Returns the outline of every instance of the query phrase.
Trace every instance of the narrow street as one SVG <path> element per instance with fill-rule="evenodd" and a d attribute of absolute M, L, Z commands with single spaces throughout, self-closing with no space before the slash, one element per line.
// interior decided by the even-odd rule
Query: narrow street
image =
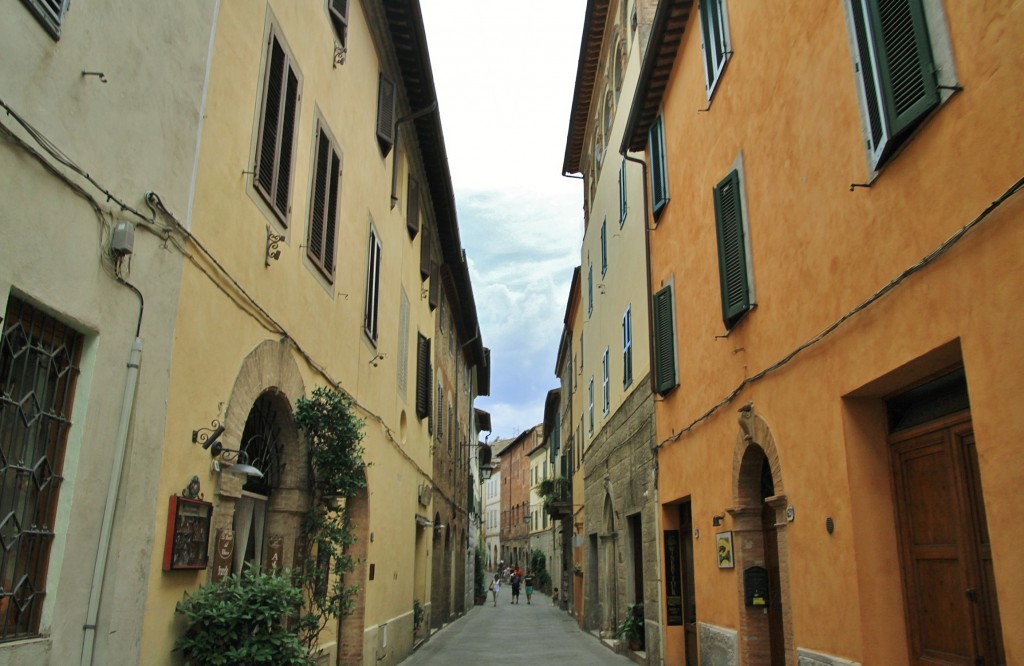
<path fill-rule="evenodd" d="M 615 653 L 596 638 L 580 630 L 573 618 L 556 607 L 548 596 L 534 592 L 531 605 L 526 603 L 525 593 L 521 594 L 519 605 L 511 604 L 511 588 L 505 584 L 499 593 L 496 607 L 490 594 L 486 605 L 476 606 L 465 615 L 440 630 L 401 663 L 405 666 L 415 666 L 423 664 L 493 664 L 624 665 L 633 663 L 628 657 Z"/>

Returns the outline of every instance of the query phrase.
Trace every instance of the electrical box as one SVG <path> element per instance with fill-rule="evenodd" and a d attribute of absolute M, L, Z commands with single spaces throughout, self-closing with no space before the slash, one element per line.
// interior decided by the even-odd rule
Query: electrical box
<path fill-rule="evenodd" d="M 135 226 L 128 222 L 119 222 L 114 226 L 111 238 L 111 251 L 114 255 L 119 256 L 130 255 L 133 251 Z"/>

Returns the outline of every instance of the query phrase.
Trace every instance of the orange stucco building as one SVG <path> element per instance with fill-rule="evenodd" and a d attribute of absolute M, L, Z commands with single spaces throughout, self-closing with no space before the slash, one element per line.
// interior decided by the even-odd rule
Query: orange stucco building
<path fill-rule="evenodd" d="M 656 409 L 665 664 L 906 664 L 1004 664 L 1024 661 L 1024 563 L 1018 494 L 1024 480 L 1024 412 L 1014 405 L 1024 390 L 1023 314 L 1024 284 L 1024 132 L 1017 121 L 1024 98 L 1024 2 L 960 3 L 925 0 L 836 0 L 782 13 L 775 2 L 662 1 L 621 150 L 646 149 L 647 191 Z"/>

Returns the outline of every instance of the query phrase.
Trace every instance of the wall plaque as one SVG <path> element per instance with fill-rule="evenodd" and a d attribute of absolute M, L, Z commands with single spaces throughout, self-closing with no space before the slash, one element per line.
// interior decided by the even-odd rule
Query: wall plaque
<path fill-rule="evenodd" d="M 234 531 L 226 528 L 222 528 L 217 530 L 215 541 L 213 570 L 211 577 L 211 582 L 218 582 L 222 580 L 231 573 L 233 561 L 234 541 Z"/>
<path fill-rule="evenodd" d="M 213 505 L 209 502 L 172 495 L 170 498 L 163 565 L 163 571 L 180 570 L 193 570 L 206 568 L 208 561 L 208 549 L 211 519 Z"/>

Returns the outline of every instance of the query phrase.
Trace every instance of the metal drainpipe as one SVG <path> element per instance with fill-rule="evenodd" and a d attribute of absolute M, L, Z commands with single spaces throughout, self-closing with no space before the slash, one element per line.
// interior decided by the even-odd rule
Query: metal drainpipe
<path fill-rule="evenodd" d="M 141 340 L 137 335 L 131 347 L 130 357 L 127 365 L 128 371 L 120 419 L 117 432 L 111 477 L 101 525 L 100 538 L 91 587 L 86 621 L 84 627 L 85 635 L 81 663 L 85 666 L 92 665 L 95 642 L 96 626 L 106 565 L 109 553 L 113 520 L 127 444 L 129 426 L 133 408 L 143 346 Z"/>

